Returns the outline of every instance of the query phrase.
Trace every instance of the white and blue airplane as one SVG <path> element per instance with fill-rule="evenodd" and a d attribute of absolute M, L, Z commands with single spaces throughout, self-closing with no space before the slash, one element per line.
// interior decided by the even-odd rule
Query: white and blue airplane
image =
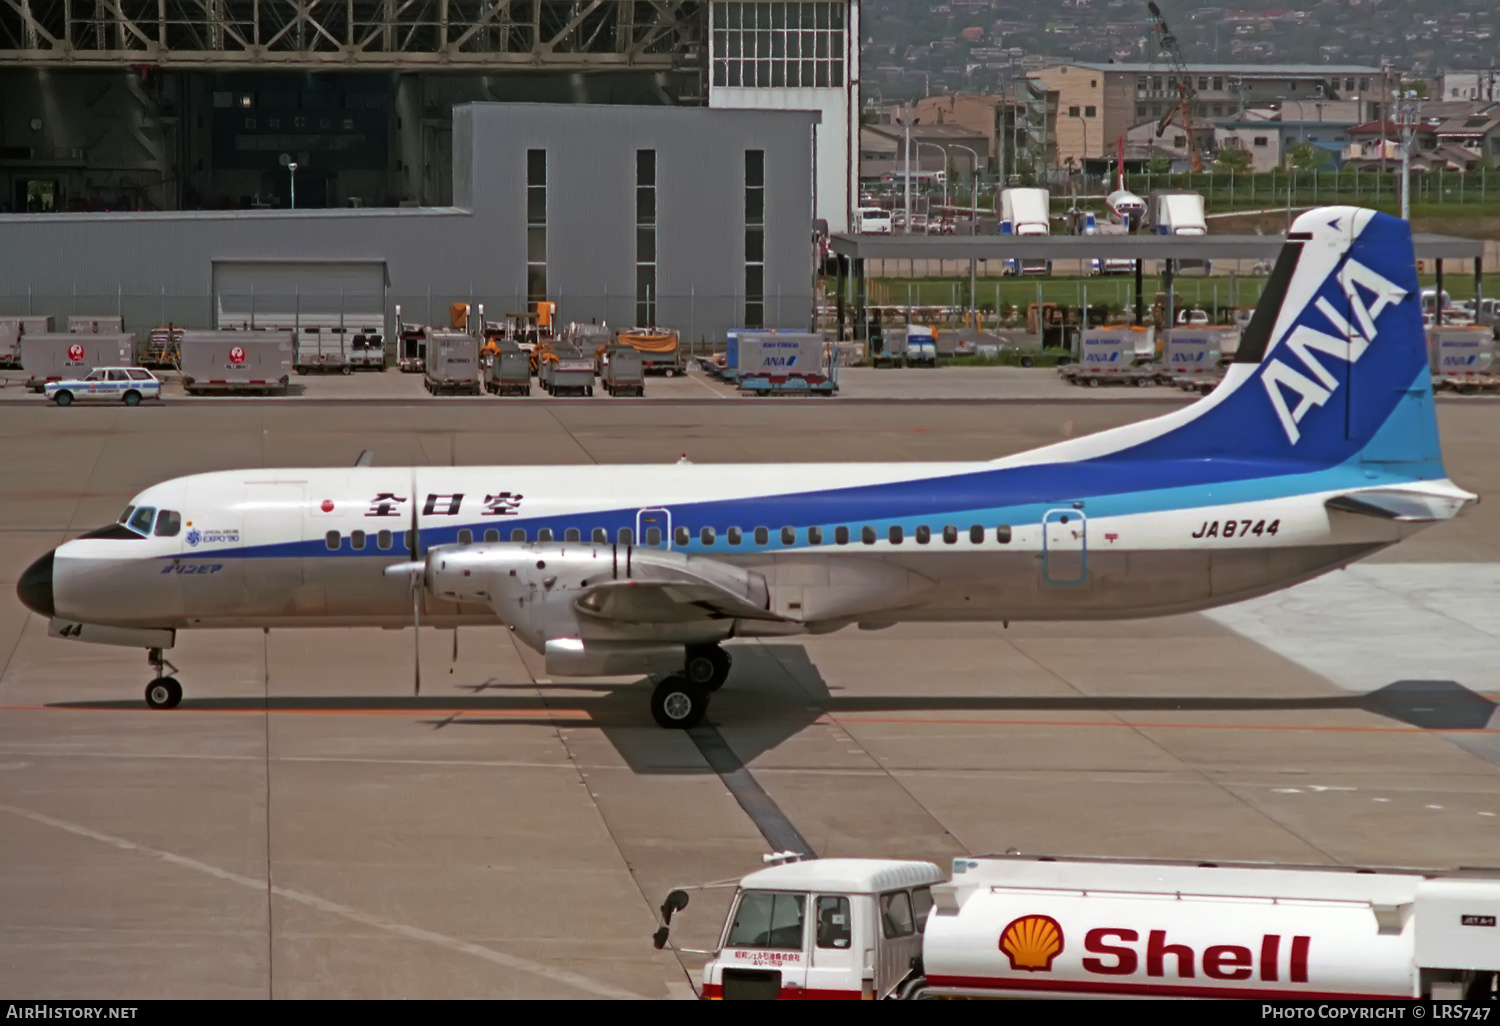
<path fill-rule="evenodd" d="M 1222 385 L 1195 404 L 1153 419 L 988 462 L 939 463 L 292 469 L 252 469 L 187 476 L 153 486 L 133 498 L 118 522 L 63 544 L 26 569 L 17 593 L 57 637 L 147 648 L 157 675 L 145 694 L 151 707 L 175 707 L 183 693 L 162 655 L 180 629 L 503 625 L 544 656 L 548 673 L 559 675 L 657 674 L 651 713 L 665 727 L 691 727 L 730 672 L 726 639 L 882 627 L 899 622 L 1113 619 L 1183 613 L 1266 594 L 1348 564 L 1462 512 L 1478 498 L 1449 481 L 1441 460 L 1409 225 L 1363 208 L 1332 207 L 1298 217 Z"/>

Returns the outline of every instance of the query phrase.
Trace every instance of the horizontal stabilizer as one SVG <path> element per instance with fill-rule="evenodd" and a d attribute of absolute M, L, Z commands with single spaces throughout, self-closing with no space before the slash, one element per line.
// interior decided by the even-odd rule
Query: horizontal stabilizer
<path fill-rule="evenodd" d="M 1479 501 L 1477 496 L 1454 487 L 1450 490 L 1422 489 L 1376 488 L 1334 496 L 1325 502 L 1326 507 L 1333 510 L 1401 522 L 1432 522 L 1453 519 Z"/>

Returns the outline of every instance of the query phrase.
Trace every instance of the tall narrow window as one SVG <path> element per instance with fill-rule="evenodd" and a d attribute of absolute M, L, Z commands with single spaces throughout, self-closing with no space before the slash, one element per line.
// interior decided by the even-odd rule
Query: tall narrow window
<path fill-rule="evenodd" d="M 636 323 L 640 326 L 656 326 L 657 277 L 656 186 L 656 150 L 638 150 L 636 154 Z"/>
<path fill-rule="evenodd" d="M 745 155 L 745 310 L 744 323 L 747 328 L 761 328 L 764 324 L 765 227 L 765 195 L 764 150 L 746 150 Z"/>
<path fill-rule="evenodd" d="M 527 237 L 527 302 L 537 302 L 547 299 L 547 155 L 545 150 L 528 150 L 526 165 L 527 180 L 526 197 Z"/>

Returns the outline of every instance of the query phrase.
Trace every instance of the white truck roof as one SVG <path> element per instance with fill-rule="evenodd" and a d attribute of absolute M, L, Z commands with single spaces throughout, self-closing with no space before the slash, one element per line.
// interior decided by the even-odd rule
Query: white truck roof
<path fill-rule="evenodd" d="M 753 872 L 742 879 L 741 886 L 746 889 L 793 891 L 859 893 L 877 893 L 894 889 L 930 885 L 944 882 L 945 876 L 937 866 L 929 862 L 838 858 L 832 859 L 814 859 L 784 864 Z"/>

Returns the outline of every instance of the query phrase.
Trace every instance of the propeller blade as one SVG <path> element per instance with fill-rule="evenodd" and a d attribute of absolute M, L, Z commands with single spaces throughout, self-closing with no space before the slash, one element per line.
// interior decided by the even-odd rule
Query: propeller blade
<path fill-rule="evenodd" d="M 413 572 L 411 580 L 413 607 L 414 643 L 414 696 L 420 696 L 421 681 L 420 662 L 420 611 L 424 581 L 423 575 L 419 572 Z M 410 536 L 410 552 L 412 564 L 425 569 L 420 562 L 420 550 L 417 485 L 414 467 L 412 473 L 411 504 L 412 518 Z"/>
<path fill-rule="evenodd" d="M 421 594 L 420 589 L 414 588 L 413 593 L 414 651 L 414 696 L 420 696 L 421 681 L 420 660 L 420 616 Z"/>

